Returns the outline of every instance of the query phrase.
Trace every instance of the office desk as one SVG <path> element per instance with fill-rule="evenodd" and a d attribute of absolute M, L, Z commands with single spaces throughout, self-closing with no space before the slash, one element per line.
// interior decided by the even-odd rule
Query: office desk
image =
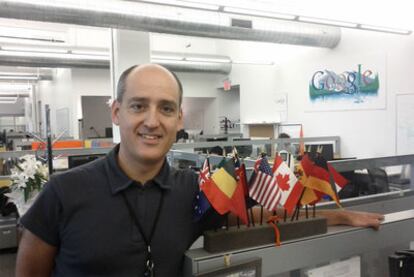
<path fill-rule="evenodd" d="M 410 242 L 414 240 L 414 210 L 393 213 L 387 214 L 379 232 L 371 229 L 342 226 L 330 227 L 327 234 L 319 235 L 285 242 L 279 247 L 268 245 L 239 250 L 228 253 L 211 254 L 201 249 L 190 250 L 186 253 L 185 262 L 185 276 L 191 276 L 196 273 L 224 266 L 224 256 L 230 253 L 232 262 L 241 262 L 256 257 L 262 258 L 262 276 L 277 276 L 283 273 L 292 272 L 293 276 L 302 276 L 300 269 L 310 268 L 354 256 L 361 256 L 361 270 L 362 276 L 387 276 L 388 270 L 388 256 L 396 250 L 408 247 Z"/>

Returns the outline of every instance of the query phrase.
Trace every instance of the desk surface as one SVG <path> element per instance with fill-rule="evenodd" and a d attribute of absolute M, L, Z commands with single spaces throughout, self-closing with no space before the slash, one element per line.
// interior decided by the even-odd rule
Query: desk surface
<path fill-rule="evenodd" d="M 186 253 L 185 264 L 185 272 L 187 276 L 200 272 L 223 266 L 224 264 L 224 256 L 230 254 L 234 262 L 240 262 L 252 257 L 258 257 L 262 258 L 262 270 L 263 276 L 269 276 L 290 271 L 313 266 L 331 261 L 358 255 L 363 258 L 370 253 L 375 253 L 375 255 L 381 255 L 380 259 L 384 260 L 382 264 L 368 270 L 382 272 L 387 271 L 387 257 L 397 249 L 407 248 L 409 244 L 414 238 L 414 210 L 409 210 L 385 215 L 385 219 L 379 231 L 375 231 L 371 229 L 345 226 L 336 226 L 328 228 L 328 233 L 284 242 L 280 247 L 274 247 L 274 245 L 267 245 L 237 250 L 230 253 L 218 253 L 212 254 L 207 252 L 203 249 L 196 249 L 190 250 Z M 368 274 L 362 276 L 376 276 Z"/>

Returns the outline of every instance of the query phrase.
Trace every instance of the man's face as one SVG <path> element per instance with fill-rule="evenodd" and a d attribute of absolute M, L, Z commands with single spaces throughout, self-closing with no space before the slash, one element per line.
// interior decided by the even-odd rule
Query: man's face
<path fill-rule="evenodd" d="M 112 119 L 114 123 L 120 127 L 121 145 L 121 149 L 128 159 L 135 162 L 154 163 L 161 162 L 175 140 L 177 131 L 183 127 L 182 112 L 179 106 L 179 92 L 178 85 L 173 76 L 163 68 L 153 65 L 135 68 L 129 75 L 126 81 L 126 89 L 121 103 L 116 100 L 112 106 Z"/>

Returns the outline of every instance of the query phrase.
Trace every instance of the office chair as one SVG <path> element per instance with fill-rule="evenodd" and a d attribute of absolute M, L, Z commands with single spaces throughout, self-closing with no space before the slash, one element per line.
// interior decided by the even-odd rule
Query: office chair
<path fill-rule="evenodd" d="M 389 183 L 388 176 L 385 170 L 380 168 L 370 168 L 372 169 L 367 169 L 369 177 L 371 182 L 369 186 L 369 189 L 371 193 L 379 193 L 388 192 L 390 191 L 389 187 Z"/>

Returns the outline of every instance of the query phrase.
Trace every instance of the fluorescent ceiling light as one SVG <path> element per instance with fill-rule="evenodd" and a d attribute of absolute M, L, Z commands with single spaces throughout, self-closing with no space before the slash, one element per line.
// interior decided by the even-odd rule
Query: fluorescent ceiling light
<path fill-rule="evenodd" d="M 210 62 L 199 62 L 184 60 L 173 60 L 157 59 L 153 59 L 152 62 L 161 64 L 165 63 L 172 64 L 182 65 L 195 64 L 199 65 L 200 64 L 210 65 L 212 63 Z"/>
<path fill-rule="evenodd" d="M 258 65 L 273 65 L 276 64 L 272 61 L 257 61 L 241 60 L 232 60 L 232 63 L 235 64 L 241 64 Z"/>
<path fill-rule="evenodd" d="M 173 55 L 162 55 L 154 54 L 156 55 L 151 55 L 151 59 L 155 59 L 170 60 L 183 60 L 184 58 L 183 56 Z"/>
<path fill-rule="evenodd" d="M 0 104 L 14 104 L 16 103 L 18 98 L 16 97 L 0 97 Z"/>
<path fill-rule="evenodd" d="M 357 23 L 347 22 L 334 20 L 318 18 L 308 17 L 300 16 L 299 15 L 298 20 L 303 22 L 321 24 L 326 25 L 330 25 L 344 27 L 351 28 L 355 28 L 359 25 Z"/>
<path fill-rule="evenodd" d="M 146 0 L 142 1 L 139 1 L 145 3 L 145 2 L 150 3 L 154 3 L 158 4 L 174 6 L 185 7 L 201 9 L 210 10 L 215 10 L 215 11 L 219 10 L 220 6 L 211 4 L 207 4 L 196 2 L 189 1 L 161 0 Z"/>
<path fill-rule="evenodd" d="M 297 17 L 294 15 L 286 14 L 282 14 L 257 10 L 251 9 L 246 9 L 233 7 L 229 7 L 225 6 L 223 10 L 226 12 L 234 13 L 238 14 L 247 15 L 252 15 L 256 16 L 269 17 L 279 19 L 289 20 L 293 20 Z"/>
<path fill-rule="evenodd" d="M 230 59 L 222 58 L 218 58 L 200 57 L 185 57 L 186 62 L 187 61 L 202 62 L 219 63 L 230 63 L 231 61 Z"/>
<path fill-rule="evenodd" d="M 16 101 L 18 97 L 12 97 L 4 96 L 0 96 L 0 100 L 11 101 Z"/>
<path fill-rule="evenodd" d="M 15 76 L 11 75 L 9 76 L 0 76 L 0 80 L 38 80 L 38 77 L 36 76 Z"/>
<path fill-rule="evenodd" d="M 10 46 L 1 46 L 0 49 L 7 51 L 11 51 L 28 52 L 50 53 L 67 53 L 67 49 L 47 48 L 28 47 Z"/>
<path fill-rule="evenodd" d="M 411 34 L 412 31 L 411 30 L 407 30 L 384 27 L 376 26 L 369 25 L 361 24 L 358 27 L 361 29 L 376 31 L 390 33 L 407 35 Z"/>
<path fill-rule="evenodd" d="M 72 54 L 82 55 L 86 55 L 103 56 L 108 56 L 109 58 L 109 53 L 107 52 L 101 51 L 85 50 L 70 50 L 71 55 Z"/>
<path fill-rule="evenodd" d="M 0 76 L 37 76 L 37 74 L 31 73 L 15 72 L 0 72 Z"/>
<path fill-rule="evenodd" d="M 106 56 L 86 55 L 67 54 L 51 53 L 32 52 L 28 52 L 8 51 L 0 50 L 0 56 L 8 56 L 27 57 L 31 57 L 48 58 L 52 58 L 72 60 L 74 59 L 85 60 L 106 61 L 110 58 Z"/>

